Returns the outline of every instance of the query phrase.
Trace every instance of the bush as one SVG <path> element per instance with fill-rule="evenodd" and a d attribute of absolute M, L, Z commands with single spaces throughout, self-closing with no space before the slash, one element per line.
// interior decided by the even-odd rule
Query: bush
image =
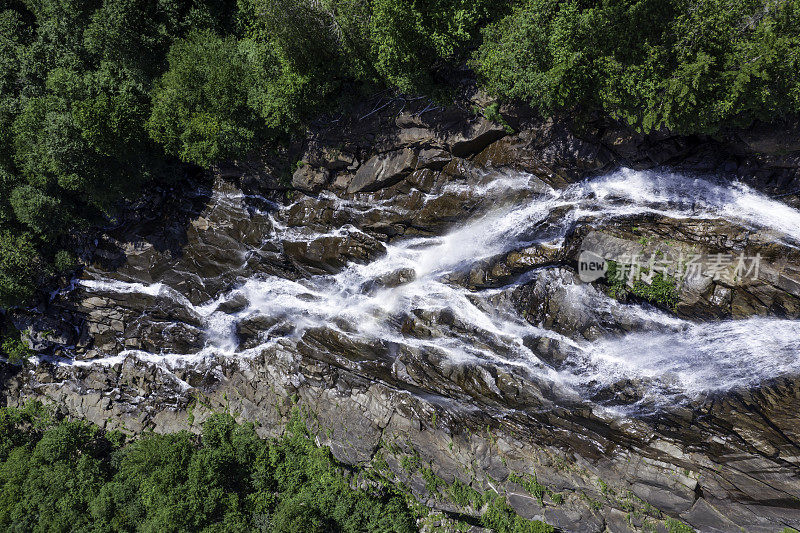
<path fill-rule="evenodd" d="M 482 45 L 475 55 L 475 66 L 489 91 L 501 96 L 526 100 L 546 114 L 557 110 L 598 109 L 645 132 L 664 128 L 683 133 L 714 133 L 726 126 L 744 126 L 757 119 L 768 120 L 800 111 L 800 79 L 790 74 L 800 67 L 800 1 L 765 3 L 754 0 L 672 0 L 661 2 L 638 0 L 611 3 L 545 0 L 527 0 L 519 4 L 510 15 L 484 28 Z"/>
<path fill-rule="evenodd" d="M 616 298 L 624 297 L 630 293 L 651 303 L 675 312 L 679 302 L 678 285 L 679 281 L 670 275 L 659 272 L 654 274 L 648 283 L 640 279 L 636 279 L 629 285 L 625 272 L 630 273 L 630 266 L 622 268 L 616 261 L 608 261 L 608 270 L 605 275 L 608 282 L 608 292 L 611 297 Z M 643 276 L 648 273 L 645 268 L 639 273 Z"/>
<path fill-rule="evenodd" d="M 414 93 L 435 91 L 447 80 L 436 74 L 449 64 L 456 66 L 464 59 L 468 50 L 476 44 L 481 25 L 503 11 L 507 2 L 491 2 L 487 0 L 468 1 L 464 0 L 375 0 L 370 24 L 375 67 L 382 79 L 404 92 Z"/>
<path fill-rule="evenodd" d="M 29 357 L 33 354 L 32 350 L 17 336 L 10 333 L 0 337 L 0 352 L 6 357 L 8 362 L 13 365 L 21 365 L 26 362 Z"/>
<path fill-rule="evenodd" d="M 4 530 L 42 530 L 65 531 L 85 529 L 127 531 L 251 531 L 268 523 L 271 531 L 367 531 L 408 532 L 416 530 L 413 518 L 402 497 L 387 490 L 352 489 L 346 468 L 335 461 L 328 450 L 316 447 L 299 419 L 284 437 L 270 442 L 257 437 L 252 424 L 236 424 L 230 415 L 215 415 L 205 422 L 201 438 L 184 431 L 169 435 L 147 435 L 125 445 L 121 436 L 82 422 L 54 422 L 39 405 L 24 410 L 0 408 L 0 528 Z"/>
<path fill-rule="evenodd" d="M 65 222 L 65 218 L 59 199 L 48 195 L 29 185 L 24 185 L 14 189 L 10 196 L 10 203 L 17 219 L 21 223 L 26 225 L 31 230 L 37 233 L 47 235 L 59 231 Z"/>
<path fill-rule="evenodd" d="M 160 81 L 153 95 L 153 107 L 147 126 L 152 138 L 184 161 L 208 166 L 217 161 L 240 154 L 253 147 L 256 139 L 254 113 L 247 105 L 247 89 L 250 73 L 244 56 L 239 50 L 237 41 L 230 37 L 222 38 L 209 31 L 198 31 L 174 44 L 168 55 L 169 68 Z"/>
<path fill-rule="evenodd" d="M 667 518 L 665 521 L 665 527 L 669 533 L 694 533 L 695 531 L 693 528 L 675 519 L 671 518 Z M 794 531 L 786 527 L 783 533 L 791 533 Z"/>
<path fill-rule="evenodd" d="M 11 232 L 0 227 L 0 307 L 10 307 L 30 299 L 41 280 L 49 272 L 42 264 L 40 256 L 30 233 L 22 231 Z"/>
<path fill-rule="evenodd" d="M 553 533 L 556 528 L 538 520 L 526 520 L 515 513 L 508 505 L 503 497 L 497 496 L 490 503 L 487 509 L 481 517 L 481 522 L 485 527 L 490 528 L 497 533 Z"/>
<path fill-rule="evenodd" d="M 73 253 L 67 250 L 60 250 L 56 252 L 53 261 L 56 271 L 60 273 L 67 272 L 74 269 L 79 265 L 78 260 Z"/>
<path fill-rule="evenodd" d="M 322 533 L 333 530 L 333 524 L 330 523 L 319 509 L 307 498 L 301 496 L 282 501 L 278 506 L 274 514 L 272 522 L 272 530 L 276 533 Z"/>

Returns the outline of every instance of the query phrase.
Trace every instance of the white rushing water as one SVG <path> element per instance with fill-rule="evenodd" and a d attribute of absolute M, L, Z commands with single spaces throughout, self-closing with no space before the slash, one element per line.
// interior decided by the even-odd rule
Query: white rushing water
<path fill-rule="evenodd" d="M 513 290 L 513 286 L 474 293 L 445 281 L 447 276 L 486 258 L 538 242 L 559 246 L 572 223 L 590 215 L 597 223 L 617 217 L 651 213 L 677 218 L 723 218 L 749 229 L 766 230 L 791 247 L 800 244 L 800 212 L 740 184 L 726 184 L 674 174 L 626 169 L 560 190 L 544 190 L 515 205 L 504 205 L 469 220 L 443 236 L 419 237 L 387 245 L 386 255 L 366 264 L 350 264 L 339 272 L 294 281 L 275 276 L 252 277 L 214 301 L 196 307 L 177 291 L 160 283 L 147 285 L 109 280 L 81 281 L 88 291 L 133 292 L 168 297 L 203 319 L 208 339 L 205 349 L 189 358 L 253 355 L 277 339 L 266 330 L 262 346 L 238 352 L 235 322 L 258 314 L 276 319 L 274 329 L 297 339 L 311 327 L 330 327 L 357 339 L 380 339 L 410 346 L 434 348 L 456 363 L 496 364 L 521 369 L 584 395 L 624 380 L 645 381 L 647 392 L 640 405 L 661 405 L 737 387 L 750 386 L 778 376 L 800 372 L 800 321 L 760 318 L 732 321 L 691 323 L 647 307 L 620 304 L 587 285 L 559 282 L 567 295 L 565 304 L 589 314 L 609 313 L 639 326 L 632 333 L 601 338 L 593 342 L 574 339 L 528 323 L 510 308 L 489 304 L 489 299 Z M 445 309 L 454 315 L 438 336 L 416 338 L 402 332 L 393 318 L 421 311 L 434 314 Z M 556 340 L 567 355 L 566 363 L 558 371 L 545 364 L 523 341 L 528 337 Z M 533 179 L 525 174 L 509 174 L 493 179 L 471 193 L 501 199 L 508 190 L 524 189 Z M 313 239 L 321 236 L 277 224 L 273 238 Z M 414 278 L 391 288 L 373 284 L 404 269 Z M 222 303 L 244 297 L 247 307 L 230 314 L 218 310 Z M 366 205 L 338 200 L 341 209 L 382 209 L 381 204 Z M 131 353 L 157 361 L 180 356 L 126 352 L 107 361 L 115 361 Z M 331 230 L 330 235 L 361 231 L 350 226 Z"/>

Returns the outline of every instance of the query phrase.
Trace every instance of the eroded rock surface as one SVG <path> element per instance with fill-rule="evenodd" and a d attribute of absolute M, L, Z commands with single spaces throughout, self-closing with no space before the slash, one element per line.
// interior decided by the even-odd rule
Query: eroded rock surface
<path fill-rule="evenodd" d="M 297 156 L 291 201 L 280 201 L 284 187 L 255 163 L 238 163 L 186 194 L 170 193 L 153 213 L 109 231 L 89 250 L 94 254 L 78 280 L 35 309 L 11 311 L 8 316 L 42 358 L 6 378 L 4 393 L 8 405 L 36 398 L 54 401 L 72 415 L 131 432 L 195 430 L 214 409 L 228 409 L 269 436 L 282 431 L 295 400 L 314 415 L 308 419 L 319 440 L 348 464 L 384 464 L 424 502 L 443 511 L 479 516 L 480 512 L 426 483 L 427 467 L 446 485 L 458 481 L 479 491 L 500 491 L 523 517 L 543 519 L 565 531 L 663 530 L 666 517 L 677 518 L 701 531 L 779 531 L 783 526 L 800 527 L 799 379 L 800 214 L 790 207 L 792 197 L 772 198 L 729 180 L 735 174 L 770 195 L 798 183 L 793 144 L 752 133 L 725 142 L 658 135 L 645 138 L 606 124 L 588 124 L 580 134 L 560 119 L 543 121 L 503 108 L 513 130 L 456 108 L 439 109 L 421 101 L 315 133 Z M 758 275 L 727 281 L 710 276 L 675 285 L 674 303 L 615 288 L 608 280 L 581 282 L 576 261 L 586 248 L 616 262 L 624 256 L 761 255 Z M 683 175 L 648 169 L 664 163 L 683 170 Z M 685 174 L 689 170 L 715 171 L 715 178 Z"/>

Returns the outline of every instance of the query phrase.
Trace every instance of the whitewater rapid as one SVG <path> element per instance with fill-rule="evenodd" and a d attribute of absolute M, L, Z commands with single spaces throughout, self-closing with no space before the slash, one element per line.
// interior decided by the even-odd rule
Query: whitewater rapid
<path fill-rule="evenodd" d="M 417 237 L 386 244 L 386 254 L 365 264 L 351 263 L 338 272 L 294 280 L 260 274 L 248 278 L 213 300 L 196 305 L 174 288 L 162 283 L 144 284 L 108 279 L 79 280 L 78 285 L 87 292 L 139 293 L 169 298 L 201 318 L 206 336 L 205 346 L 195 354 L 148 353 L 132 350 L 94 361 L 65 361 L 61 364 L 108 364 L 133 356 L 168 365 L 219 357 L 250 357 L 283 338 L 299 339 L 307 330 L 324 326 L 355 339 L 387 341 L 416 348 L 435 349 L 455 364 L 497 365 L 551 382 L 587 398 L 597 391 L 625 380 L 645 382 L 646 394 L 634 402 L 634 406 L 662 406 L 739 387 L 753 386 L 775 377 L 800 373 L 800 321 L 766 318 L 696 323 L 677 318 L 647 306 L 621 304 L 589 285 L 552 278 L 567 295 L 567 304 L 589 314 L 610 313 L 638 326 L 636 332 L 590 340 L 572 338 L 527 321 L 510 306 L 494 303 L 537 274 L 533 271 L 501 288 L 473 291 L 449 282 L 449 276 L 499 254 L 537 244 L 561 247 L 569 229 L 588 217 L 594 225 L 629 215 L 655 214 L 674 218 L 725 219 L 749 229 L 765 230 L 790 247 L 800 246 L 800 212 L 738 183 L 733 184 L 663 172 L 622 170 L 559 190 L 543 187 L 535 177 L 515 172 L 493 175 L 469 192 L 496 202 L 496 208 L 474 216 L 444 235 Z M 453 318 L 438 328 L 440 335 L 420 338 L 402 332 L 397 317 L 419 313 L 434 315 L 447 310 Z M 261 345 L 240 350 L 235 324 L 254 315 L 274 319 L 274 325 L 262 332 Z M 284 221 L 291 205 L 271 213 L 273 230 L 263 239 L 275 241 L 321 238 L 322 234 L 288 226 Z M 564 364 L 556 370 L 528 347 L 530 338 L 555 340 L 567 356 Z M 383 203 L 336 199 L 338 209 L 360 212 L 390 208 Z M 402 271 L 409 273 L 406 280 L 392 287 L 374 283 Z M 324 235 L 339 236 L 361 231 L 352 224 L 331 230 Z M 231 301 L 247 302 L 232 313 L 222 309 Z M 531 191 L 509 205 L 510 192 Z M 454 193 L 461 183 L 437 194 Z"/>

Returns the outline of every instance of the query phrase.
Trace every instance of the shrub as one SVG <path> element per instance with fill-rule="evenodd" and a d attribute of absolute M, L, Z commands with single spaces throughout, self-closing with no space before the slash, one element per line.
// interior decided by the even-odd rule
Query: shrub
<path fill-rule="evenodd" d="M 543 112 L 583 109 L 600 110 L 645 132 L 664 128 L 683 133 L 714 133 L 724 126 L 745 126 L 756 119 L 769 120 L 800 111 L 800 80 L 791 74 L 800 68 L 800 1 L 766 3 L 754 0 L 669 0 L 661 3 L 644 0 L 606 3 L 591 1 L 526 0 L 517 5 L 511 14 L 483 29 L 483 42 L 475 56 L 476 69 L 491 93 L 528 101 Z"/>
<path fill-rule="evenodd" d="M 36 249 L 32 234 L 23 231 L 13 232 L 0 228 L 0 307 L 10 307 L 30 300 L 41 278 L 50 272 L 42 265 L 40 256 Z"/>
<path fill-rule="evenodd" d="M 515 513 L 508 505 L 503 497 L 498 496 L 490 502 L 489 506 L 481 517 L 481 524 L 489 528 L 498 533 L 553 533 L 556 528 L 538 520 L 526 520 Z"/>
<path fill-rule="evenodd" d="M 199 31 L 175 43 L 168 54 L 169 69 L 161 79 L 153 95 L 153 108 L 147 124 L 151 137 L 184 161 L 209 166 L 215 162 L 241 153 L 253 147 L 256 138 L 254 114 L 247 104 L 248 67 L 235 39 L 220 37 L 209 31 Z"/>
<path fill-rule="evenodd" d="M 4 530 L 67 530 L 86 529 L 138 531 L 251 531 L 266 521 L 273 531 L 380 531 L 404 533 L 416 530 L 415 523 L 403 497 L 386 489 L 352 489 L 346 468 L 334 460 L 327 449 L 317 448 L 299 419 L 284 437 L 270 441 L 258 438 L 252 424 L 236 424 L 230 415 L 214 415 L 204 423 L 201 437 L 185 432 L 166 435 L 149 435 L 125 444 L 120 434 L 102 432 L 98 427 L 82 422 L 67 421 L 55 422 L 39 405 L 23 409 L 0 408 L 0 527 Z"/>
<path fill-rule="evenodd" d="M 665 522 L 665 527 L 669 533 L 694 533 L 694 529 L 684 523 L 672 518 L 667 518 Z"/>
<path fill-rule="evenodd" d="M 436 73 L 449 64 L 457 66 L 469 49 L 475 45 L 481 25 L 503 11 L 508 2 L 491 2 L 487 0 L 468 1 L 464 0 L 376 0 L 373 4 L 371 23 L 371 36 L 376 70 L 383 80 L 405 92 L 434 92 L 445 80 Z"/>
<path fill-rule="evenodd" d="M 7 359 L 10 364 L 15 365 L 21 365 L 26 362 L 29 357 L 33 354 L 32 350 L 17 336 L 12 334 L 8 334 L 0 337 L 0 351 Z"/>

